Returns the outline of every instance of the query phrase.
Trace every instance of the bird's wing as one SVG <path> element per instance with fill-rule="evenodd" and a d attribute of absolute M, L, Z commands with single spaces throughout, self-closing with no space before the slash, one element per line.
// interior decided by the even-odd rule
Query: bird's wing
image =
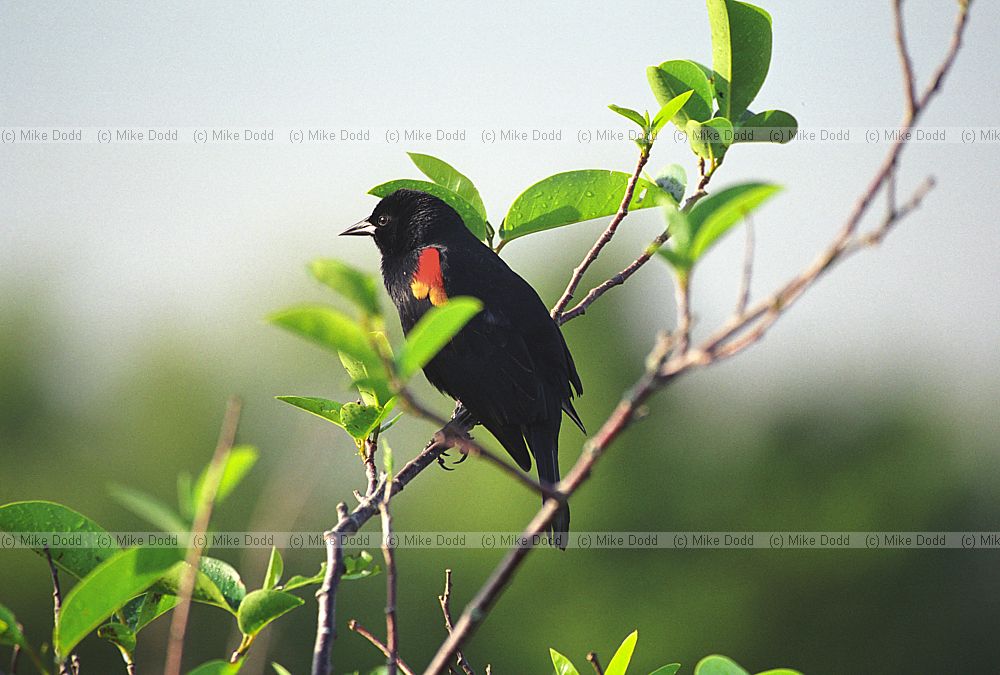
<path fill-rule="evenodd" d="M 482 418 L 490 418 L 502 424 L 529 424 L 545 416 L 550 408 L 546 380 L 537 365 L 524 335 L 501 313 L 486 306 L 481 313 L 472 319 L 428 365 L 425 372 L 432 384 L 461 400 Z"/>
<path fill-rule="evenodd" d="M 476 241 L 474 246 L 443 249 L 440 258 L 448 297 L 470 295 L 482 300 L 484 307 L 424 370 L 432 384 L 461 400 L 482 419 L 488 417 L 501 424 L 529 425 L 559 415 L 559 409 L 565 407 L 571 416 L 577 419 L 569 402 L 572 397 L 571 385 L 579 388 L 579 379 L 559 329 L 549 316 L 546 307 L 532 287 L 491 250 Z"/>

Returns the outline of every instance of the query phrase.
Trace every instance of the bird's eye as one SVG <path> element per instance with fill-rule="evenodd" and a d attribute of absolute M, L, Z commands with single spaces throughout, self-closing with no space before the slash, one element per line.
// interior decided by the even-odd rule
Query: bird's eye
<path fill-rule="evenodd" d="M 378 226 L 383 226 L 387 225 L 389 221 L 389 217 L 386 215 L 381 215 L 380 217 L 379 215 L 377 222 Z"/>

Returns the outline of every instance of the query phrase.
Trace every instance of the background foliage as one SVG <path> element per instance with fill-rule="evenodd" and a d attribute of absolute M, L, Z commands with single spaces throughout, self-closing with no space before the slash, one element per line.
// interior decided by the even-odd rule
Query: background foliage
<path fill-rule="evenodd" d="M 648 672 L 668 658 L 690 665 L 709 652 L 729 653 L 751 670 L 783 664 L 811 673 L 948 667 L 955 655 L 987 669 L 994 658 L 986 632 L 1000 617 L 988 590 L 995 584 L 994 554 L 957 551 L 544 551 L 539 551 L 466 651 L 475 661 L 491 660 L 497 672 L 540 672 L 548 668 L 550 645 L 579 662 L 589 648 L 610 656 L 620 638 L 638 625 L 642 638 L 634 663 Z M 978 529 L 1000 517 L 992 486 L 995 439 L 986 426 L 958 426 L 928 381 L 912 375 L 880 385 L 849 378 L 841 389 L 829 381 L 813 396 L 756 401 L 734 396 L 717 382 L 684 381 L 652 405 L 656 423 L 641 423 L 622 440 L 622 452 L 574 502 L 580 527 L 642 530 L 831 529 Z M 15 417 L 6 405 L 1 430 L 6 465 L 3 500 L 43 498 L 67 501 L 111 530 L 146 527 L 106 496 L 109 482 L 127 482 L 172 501 L 176 471 L 200 468 L 215 439 L 223 397 L 234 387 L 249 401 L 242 435 L 262 448 L 259 464 L 215 514 L 218 529 L 285 527 L 317 530 L 329 526 L 332 491 L 342 493 L 356 484 L 359 471 L 350 438 L 271 399 L 284 382 L 312 382 L 316 391 L 342 392 L 348 383 L 333 360 L 320 373 L 302 357 L 312 348 L 276 338 L 266 356 L 284 368 L 261 375 L 249 353 L 240 368 L 192 368 L 202 349 L 179 336 L 154 338 L 125 376 L 108 383 L 108 401 L 93 401 L 67 414 L 45 373 L 46 353 L 39 346 L 47 313 L 36 308 L 2 334 L 4 352 L 23 356 L 5 364 L 0 390 L 22 392 L 38 404 Z M 512 529 L 532 513 L 536 502 L 483 463 L 469 461 L 453 473 L 437 472 L 413 484 L 399 500 L 395 518 L 398 531 L 427 529 L 429 513 L 439 529 Z M 436 599 L 445 566 L 456 570 L 454 603 L 463 603 L 499 555 L 470 550 L 399 550 L 400 618 L 406 658 L 418 663 L 429 658 L 442 633 Z M 587 381 L 595 394 L 582 400 L 585 417 L 628 383 L 641 353 L 608 349 L 601 326 L 627 319 L 608 303 L 593 308 L 593 320 L 576 322 L 571 335 L 579 358 L 594 365 Z M 0 578 L 5 600 L 37 641 L 51 621 L 46 565 L 29 551 L 5 552 Z M 314 630 L 314 614 L 299 610 L 271 626 L 269 656 L 298 672 L 308 667 L 300 639 Z M 234 648 L 238 639 L 209 607 L 196 606 L 189 635 L 189 664 L 220 656 L 219 644 Z M 382 584 L 354 583 L 342 592 L 340 614 L 376 626 L 381 619 Z M 375 664 L 370 644 L 344 631 L 337 644 L 342 665 L 361 668 Z M 213 552 L 238 566 L 248 580 L 263 578 L 268 550 Z M 80 656 L 90 668 L 118 668 L 119 658 L 113 647 L 93 638 L 81 644 Z M 397 462 L 421 445 L 430 428 L 405 421 L 395 435 Z M 137 654 L 140 662 L 158 658 L 166 626 L 162 621 L 147 628 Z M 285 569 L 311 574 L 322 551 L 284 551 Z M 652 508 L 635 511 L 624 495 L 647 494 Z M 54 464 L 77 478 L 69 483 L 51 475 Z M 571 429 L 563 439 L 569 448 L 577 437 Z M 477 493 L 482 507 L 466 507 Z"/>

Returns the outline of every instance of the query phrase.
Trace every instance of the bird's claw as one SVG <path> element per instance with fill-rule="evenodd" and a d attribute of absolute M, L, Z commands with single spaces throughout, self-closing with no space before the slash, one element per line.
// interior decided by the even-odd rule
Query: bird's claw
<path fill-rule="evenodd" d="M 449 453 L 445 449 L 436 459 L 437 463 L 444 469 L 448 471 L 453 471 L 454 469 L 448 466 L 445 458 L 449 457 Z M 468 459 L 469 453 L 462 449 L 460 449 L 460 458 L 453 462 L 452 465 L 457 465 L 462 463 Z"/>
<path fill-rule="evenodd" d="M 436 459 L 437 462 L 441 468 L 447 471 L 452 471 L 455 470 L 451 468 L 445 463 L 445 458 L 448 454 L 447 451 L 443 451 Z"/>

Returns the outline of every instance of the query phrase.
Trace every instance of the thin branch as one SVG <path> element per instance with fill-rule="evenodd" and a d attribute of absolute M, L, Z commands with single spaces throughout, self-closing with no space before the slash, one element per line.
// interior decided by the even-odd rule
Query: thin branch
<path fill-rule="evenodd" d="M 926 87 L 917 102 L 917 109 L 914 113 L 913 117 L 917 116 L 922 109 L 926 107 L 931 98 L 938 92 L 942 83 L 952 67 L 961 47 L 963 38 L 967 25 L 972 0 L 958 0 L 959 10 L 956 17 L 948 52 L 937 68 L 932 74 Z"/>
<path fill-rule="evenodd" d="M 912 116 L 917 108 L 917 102 L 915 90 L 915 81 L 911 56 L 908 49 L 905 35 L 903 11 L 903 0 L 893 0 L 892 4 L 894 17 L 895 37 L 897 48 L 900 58 L 905 91 L 905 100 L 907 113 Z"/>
<path fill-rule="evenodd" d="M 450 599 L 452 587 L 452 569 L 445 569 L 445 579 L 444 590 L 442 594 L 438 596 L 442 611 L 447 632 L 450 636 L 454 628 L 450 608 Z M 474 675 L 474 671 L 461 650 L 456 651 L 456 660 L 457 664 L 465 675 Z"/>
<path fill-rule="evenodd" d="M 332 644 L 335 638 L 336 595 L 343 567 L 343 552 L 341 546 L 341 536 L 356 532 L 376 514 L 387 489 L 390 500 L 401 491 L 421 472 L 438 460 L 445 451 L 452 446 L 448 435 L 441 429 L 416 457 L 406 464 L 389 482 L 384 476 L 373 493 L 364 497 L 356 507 L 348 513 L 345 504 L 338 505 L 338 523 L 325 534 L 327 554 L 327 567 L 323 583 L 317 593 L 318 606 L 317 628 L 311 672 L 315 675 L 328 675 L 332 670 L 331 656 Z M 468 431 L 474 422 L 466 416 L 452 420 L 449 424 Z"/>
<path fill-rule="evenodd" d="M 61 611 L 62 599 L 61 587 L 59 579 L 58 570 L 55 564 L 48 546 L 43 548 L 48 563 L 53 587 L 53 622 L 55 626 L 59 625 Z M 76 662 L 73 668 L 74 673 L 79 671 L 79 665 L 74 653 L 66 656 L 57 653 L 57 663 L 59 671 L 59 675 L 70 675 L 71 672 L 69 663 L 71 659 Z"/>
<path fill-rule="evenodd" d="M 723 159 L 717 161 L 713 159 L 709 169 L 706 172 L 706 164 L 704 158 L 699 158 L 699 169 L 700 179 L 695 190 L 685 201 L 680 210 L 686 212 L 690 211 L 699 200 L 707 195 L 706 188 L 714 174 L 722 164 Z"/>
<path fill-rule="evenodd" d="M 387 651 L 387 675 L 396 675 L 398 662 L 398 629 L 396 613 L 397 595 L 397 582 L 392 523 L 392 519 L 389 509 L 391 482 L 386 479 L 383 498 L 379 506 L 383 533 L 382 540 L 382 550 L 386 568 L 386 605 L 385 609 L 386 619 Z"/>
<path fill-rule="evenodd" d="M 886 214 L 880 225 L 869 233 L 863 234 L 844 240 L 837 239 L 805 270 L 787 283 L 778 291 L 732 319 L 699 347 L 703 358 L 701 363 L 689 365 L 706 365 L 717 359 L 729 358 L 760 340 L 773 323 L 823 275 L 844 259 L 864 247 L 880 243 L 892 228 L 919 206 L 935 184 L 933 178 L 927 178 L 915 191 L 908 201 L 898 209 Z"/>
<path fill-rule="evenodd" d="M 559 501 L 548 499 L 524 530 L 516 546 L 509 551 L 462 613 L 452 632 L 438 650 L 426 672 L 435 675 L 444 672 L 465 640 L 471 636 L 490 610 L 536 542 L 542 540 L 541 534 L 546 532 L 560 509 Z M 589 476 L 592 469 L 614 439 L 631 424 L 639 409 L 658 387 L 657 373 L 668 351 L 664 348 L 663 357 L 650 363 L 644 376 L 631 391 L 626 394 L 595 436 L 587 441 L 576 464 L 558 485 L 560 491 L 569 498 Z M 658 343 L 665 342 L 668 338 L 661 336 Z"/>
<path fill-rule="evenodd" d="M 366 495 L 372 495 L 377 487 L 379 478 L 378 471 L 375 462 L 375 456 L 377 448 L 377 432 L 364 442 L 364 463 L 367 481 Z"/>
<path fill-rule="evenodd" d="M 638 269 L 647 263 L 661 246 L 669 239 L 669 231 L 665 230 L 655 238 L 651 242 L 637 258 L 620 272 L 590 290 L 586 296 L 572 308 L 554 318 L 561 325 L 585 313 L 587 308 L 613 287 L 624 284 Z"/>
<path fill-rule="evenodd" d="M 312 673 L 326 675 L 332 672 L 331 650 L 333 642 L 336 638 L 336 595 L 343 572 L 343 549 L 339 529 L 349 518 L 346 505 L 342 502 L 337 505 L 338 523 L 333 529 L 324 533 L 327 557 L 324 579 L 316 594 L 318 605 L 317 631 L 312 664 Z M 372 494 L 367 496 L 363 504 L 372 504 L 376 496 Z"/>
<path fill-rule="evenodd" d="M 572 308 L 558 313 L 553 308 L 553 318 L 561 325 L 576 317 L 583 315 L 590 305 L 612 288 L 622 284 L 651 259 L 656 252 L 669 238 L 669 231 L 665 230 L 654 239 L 635 260 L 618 273 L 591 289 L 583 299 Z M 722 162 L 714 163 L 712 169 L 705 173 L 705 159 L 699 159 L 700 180 L 695 192 L 684 203 L 680 210 L 689 211 L 703 197 L 707 195 L 705 188 Z"/>
<path fill-rule="evenodd" d="M 580 265 L 576 267 L 564 292 L 551 311 L 552 318 L 557 320 L 571 300 L 585 273 L 597 258 L 602 250 L 612 239 L 619 225 L 626 216 L 639 178 L 643 169 L 649 158 L 649 152 L 652 142 L 641 150 L 637 165 L 628 181 L 622 201 L 616 214 L 608 226 L 582 260 Z"/>
<path fill-rule="evenodd" d="M 676 275 L 675 280 L 675 298 L 677 313 L 677 326 L 675 330 L 677 353 L 684 354 L 688 350 L 690 339 L 691 318 L 690 305 L 690 272 Z"/>
<path fill-rule="evenodd" d="M 898 157 L 910 135 L 902 132 L 872 179 L 831 244 L 805 271 L 776 293 L 735 317 L 706 341 L 694 349 L 685 349 L 683 330 L 676 352 L 671 351 L 670 339 L 661 334 L 647 361 L 647 371 L 622 399 L 594 437 L 587 441 L 578 460 L 557 487 L 568 499 L 590 475 L 594 466 L 608 447 L 634 420 L 647 399 L 678 376 L 696 367 L 705 366 L 721 358 L 720 345 L 760 320 L 756 329 L 762 334 L 801 294 L 850 249 L 855 249 L 867 239 L 854 237 L 859 223 L 893 171 Z M 556 500 L 547 500 L 525 529 L 517 545 L 507 553 L 463 612 L 457 623 L 434 657 L 426 672 L 430 675 L 437 675 L 445 671 L 458 649 L 475 632 L 532 548 L 535 537 L 546 531 L 560 507 Z M 967 22 L 968 2 L 961 2 L 950 49 L 912 113 L 905 113 L 899 128 L 905 132 L 911 128 L 953 64 Z M 926 182 L 906 204 L 874 231 L 885 233 L 904 216 L 918 206 L 931 184 Z"/>
<path fill-rule="evenodd" d="M 16 675 L 18 666 L 18 663 L 21 651 L 21 645 L 16 643 L 13 647 L 12 652 L 9 669 L 10 675 Z"/>
<path fill-rule="evenodd" d="M 596 675 L 604 675 L 604 671 L 598 659 L 598 655 L 592 651 L 586 655 L 586 659 L 592 666 L 594 670 Z"/>
<path fill-rule="evenodd" d="M 388 658 L 390 658 L 390 649 L 387 645 L 383 643 L 372 633 L 355 619 L 351 619 L 348 624 L 349 629 L 368 640 L 374 646 L 378 649 Z M 398 665 L 401 672 L 405 675 L 414 675 L 414 671 L 404 662 L 396 656 L 395 661 Z"/>
<path fill-rule="evenodd" d="M 845 249 L 845 254 L 853 253 L 855 249 L 864 246 L 878 245 L 893 228 L 913 211 L 919 208 L 927 194 L 935 187 L 936 183 L 933 177 L 927 177 L 918 187 L 907 201 L 900 207 L 892 209 L 884 218 L 880 225 L 867 234 L 857 237 L 855 244 Z"/>
<path fill-rule="evenodd" d="M 42 675 L 49 675 L 49 671 L 36 650 L 27 642 L 23 645 L 14 645 L 12 652 L 10 664 L 10 675 L 16 675 L 19 664 L 20 657 L 22 653 L 27 653 L 29 659 L 37 671 Z M 24 628 L 22 624 L 17 621 L 16 625 L 19 632 L 24 635 Z M 79 670 L 79 661 L 77 661 L 77 667 Z"/>
<path fill-rule="evenodd" d="M 891 219 L 895 218 L 898 212 L 897 187 L 897 173 L 894 166 L 887 179 L 886 188 L 886 218 Z"/>
<path fill-rule="evenodd" d="M 220 481 L 234 443 L 243 402 L 237 397 L 229 397 L 216 447 L 206 473 L 206 478 L 200 504 L 196 505 L 195 518 L 192 527 L 192 544 L 187 552 L 185 568 L 178 585 L 178 602 L 172 614 L 169 631 L 169 640 L 164 668 L 165 675 L 180 675 L 185 635 L 198 568 L 204 547 L 204 538 L 200 536 L 207 531 Z"/>
<path fill-rule="evenodd" d="M 735 314 L 742 314 L 745 310 L 749 303 L 753 270 L 754 250 L 755 246 L 754 229 L 751 217 L 748 214 L 745 219 L 745 242 L 740 289 Z"/>

